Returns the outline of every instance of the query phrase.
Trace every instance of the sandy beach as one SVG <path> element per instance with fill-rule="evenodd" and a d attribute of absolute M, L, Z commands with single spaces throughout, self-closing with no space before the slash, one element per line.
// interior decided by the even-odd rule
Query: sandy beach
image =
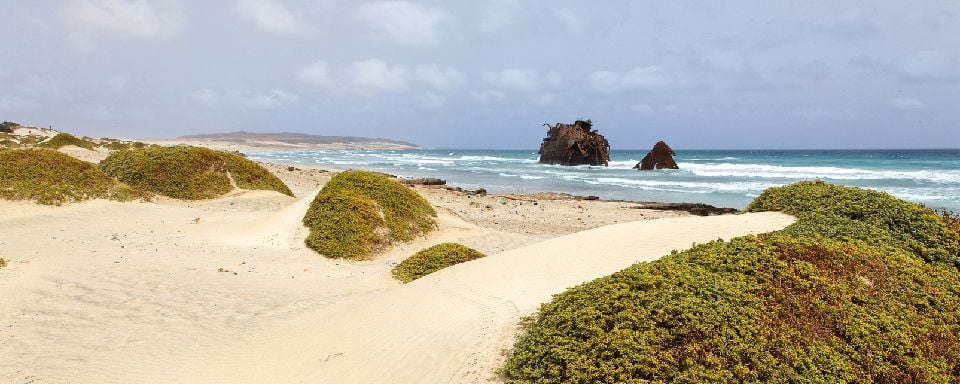
<path fill-rule="evenodd" d="M 439 211 L 439 231 L 395 247 L 370 262 L 328 260 L 303 246 L 307 231 L 300 221 L 314 195 L 331 176 L 332 172 L 313 168 L 290 170 L 284 165 L 266 165 L 294 191 L 296 198 L 265 191 L 237 191 L 218 199 L 189 202 L 160 198 L 153 202 L 123 203 L 99 200 L 56 207 L 0 200 L 0 221 L 5 229 L 0 240 L 0 256 L 10 262 L 0 273 L 0 379 L 13 383 L 255 382 L 498 382 L 496 371 L 521 319 L 563 289 L 700 242 L 776 230 L 788 225 L 793 219 L 777 213 L 695 217 L 683 212 L 637 209 L 635 203 L 559 200 L 497 195 L 474 196 L 438 188 L 416 187 Z M 390 277 L 390 267 L 422 248 L 448 241 L 464 243 L 491 256 L 444 270 L 405 286 Z"/>

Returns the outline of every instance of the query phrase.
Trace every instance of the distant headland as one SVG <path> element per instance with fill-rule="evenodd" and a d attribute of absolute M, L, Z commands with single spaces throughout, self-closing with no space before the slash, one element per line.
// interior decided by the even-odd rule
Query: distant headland
<path fill-rule="evenodd" d="M 329 136 L 287 132 L 273 133 L 265 133 L 239 131 L 235 132 L 199 134 L 180 136 L 175 139 L 164 141 L 202 144 L 206 146 L 240 146 L 253 148 L 294 149 L 422 149 L 419 145 L 403 141 L 379 138 L 373 138 L 346 136 Z"/>

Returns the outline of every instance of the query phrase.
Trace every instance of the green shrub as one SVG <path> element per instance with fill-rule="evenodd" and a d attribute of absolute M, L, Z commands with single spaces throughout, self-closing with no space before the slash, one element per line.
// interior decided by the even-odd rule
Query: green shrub
<path fill-rule="evenodd" d="M 349 191 L 342 191 L 333 193 L 323 192 L 319 193 L 310 206 L 303 220 L 304 224 L 311 230 L 306 242 L 308 247 L 328 257 L 358 259 L 366 258 L 389 245 L 390 241 L 384 230 L 385 226 L 379 206 L 373 200 Z"/>
<path fill-rule="evenodd" d="M 948 254 L 955 245 L 953 237 L 935 237 L 950 226 L 936 215 L 882 193 L 813 182 L 766 190 L 748 210 L 782 209 L 798 216 L 797 223 L 777 233 L 711 242 L 575 287 L 559 295 L 529 319 L 502 371 L 510 383 L 679 382 L 793 382 L 797 383 L 960 382 L 960 272 L 950 260 L 923 256 Z"/>
<path fill-rule="evenodd" d="M 768 189 L 745 209 L 752 212 L 765 211 L 781 211 L 795 216 L 801 219 L 795 226 L 810 226 L 811 219 L 824 220 L 852 220 L 864 227 L 869 226 L 872 233 L 880 231 L 888 233 L 894 238 L 892 244 L 901 246 L 927 260 L 952 263 L 960 268 L 960 235 L 948 229 L 947 224 L 936 211 L 916 204 L 897 199 L 887 193 L 833 185 L 820 181 L 811 181 Z M 883 243 L 892 243 L 885 238 Z M 859 227 L 857 231 L 867 230 Z"/>
<path fill-rule="evenodd" d="M 68 202 L 97 198 L 101 198 L 125 201 L 145 197 L 145 194 L 109 177 L 94 165 L 50 149 L 19 149 L 0 152 L 0 197 L 11 200 L 33 200 L 39 203 L 58 205 Z"/>
<path fill-rule="evenodd" d="M 336 258 L 367 259 L 395 241 L 410 241 L 415 236 L 435 229 L 435 211 L 429 203 L 411 189 L 381 175 L 363 171 L 345 171 L 334 176 L 312 202 L 303 222 L 311 230 L 306 242 L 307 246 L 328 257 Z"/>
<path fill-rule="evenodd" d="M 325 186 L 323 190 L 329 193 L 340 191 L 353 191 L 374 200 L 380 207 L 383 213 L 386 224 L 389 228 L 391 239 L 397 241 L 410 241 L 416 236 L 434 229 L 436 225 L 434 219 L 436 212 L 429 203 L 410 188 L 379 174 L 366 171 L 345 171 L 334 176 Z"/>
<path fill-rule="evenodd" d="M 115 151 L 100 163 L 100 167 L 109 175 L 134 186 L 169 197 L 188 200 L 215 198 L 233 190 L 230 178 L 234 171 L 241 180 L 237 183 L 246 188 L 274 190 L 285 194 L 293 195 L 279 179 L 255 164 L 251 165 L 235 161 L 229 153 L 198 147 L 179 146 L 175 147 L 155 147 Z M 258 167 L 262 172 L 256 171 Z"/>
<path fill-rule="evenodd" d="M 13 122 L 3 121 L 5 122 L 0 123 L 0 133 L 12 133 L 15 129 L 20 127 L 20 124 Z"/>
<path fill-rule="evenodd" d="M 292 191 L 276 176 L 255 162 L 233 153 L 225 152 L 219 152 L 226 163 L 227 169 L 238 187 L 243 189 L 254 190 L 271 190 L 279 192 L 289 196 L 293 196 Z"/>
<path fill-rule="evenodd" d="M 80 139 L 68 133 L 58 133 L 58 134 L 45 141 L 44 141 L 36 145 L 46 148 L 57 149 L 67 146 L 75 146 L 91 150 L 97 145 L 91 141 L 83 139 Z"/>
<path fill-rule="evenodd" d="M 420 251 L 398 264 L 392 271 L 394 277 L 405 283 L 409 282 L 444 268 L 457 264 L 480 258 L 487 256 L 476 250 L 457 243 L 442 243 Z"/>
<path fill-rule="evenodd" d="M 6 149 L 15 148 L 19 148 L 20 146 L 21 145 L 17 142 L 6 138 L 2 138 L 1 140 L 0 138 L 0 148 L 8 148 Z"/>
<path fill-rule="evenodd" d="M 27 135 L 19 137 L 19 140 L 22 145 L 32 146 L 36 145 L 45 139 L 43 136 L 35 135 Z"/>

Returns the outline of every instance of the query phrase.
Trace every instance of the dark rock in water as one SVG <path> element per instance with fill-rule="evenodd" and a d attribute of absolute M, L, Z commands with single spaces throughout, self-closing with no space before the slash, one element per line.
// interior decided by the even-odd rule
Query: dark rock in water
<path fill-rule="evenodd" d="M 607 166 L 609 162 L 609 142 L 595 130 L 592 130 L 592 120 L 578 120 L 573 124 L 566 124 L 558 123 L 552 126 L 543 124 L 549 128 L 548 137 L 544 139 L 540 149 L 540 163 L 562 165 L 578 165 Z"/>
<path fill-rule="evenodd" d="M 675 154 L 673 150 L 663 141 L 658 141 L 653 148 L 633 169 L 645 170 L 665 169 L 680 169 L 673 158 Z"/>
<path fill-rule="evenodd" d="M 669 211 L 684 211 L 699 216 L 705 216 L 729 214 L 737 213 L 739 210 L 732 208 L 723 208 L 701 203 L 643 203 L 645 204 L 633 208 L 642 209 L 647 209 Z"/>
<path fill-rule="evenodd" d="M 431 186 L 446 185 L 446 181 L 442 179 L 436 178 L 418 178 L 414 179 L 404 179 L 402 183 L 409 185 L 424 185 Z"/>

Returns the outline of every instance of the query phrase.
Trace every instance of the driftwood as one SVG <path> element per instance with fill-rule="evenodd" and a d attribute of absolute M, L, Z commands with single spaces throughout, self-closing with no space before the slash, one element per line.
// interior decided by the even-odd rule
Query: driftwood
<path fill-rule="evenodd" d="M 675 154 L 673 150 L 663 141 L 658 141 L 653 148 L 634 168 L 635 169 L 644 170 L 665 169 L 679 169 L 679 167 L 673 158 Z"/>
<path fill-rule="evenodd" d="M 607 166 L 609 162 L 609 142 L 595 130 L 592 130 L 592 120 L 578 120 L 571 124 L 558 123 L 552 126 L 544 124 L 548 129 L 548 135 L 543 141 L 539 152 L 540 156 L 539 163 L 562 165 L 578 165 Z"/>

